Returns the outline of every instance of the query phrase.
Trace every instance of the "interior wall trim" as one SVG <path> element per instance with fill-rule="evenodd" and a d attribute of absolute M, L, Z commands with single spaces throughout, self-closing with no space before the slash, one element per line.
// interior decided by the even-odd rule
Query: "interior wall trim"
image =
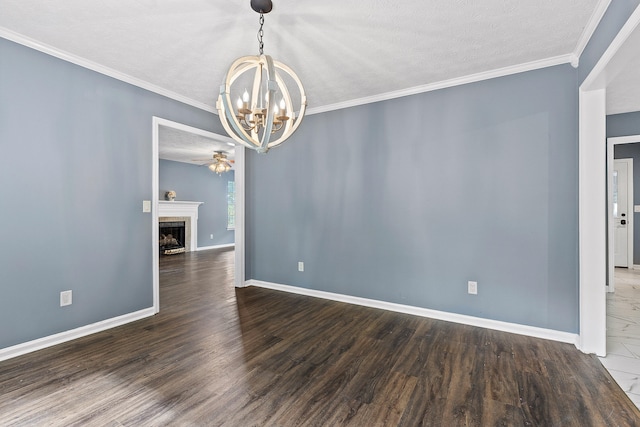
<path fill-rule="evenodd" d="M 571 54 L 563 55 L 558 56 L 497 69 L 433 83 L 381 94 L 313 108 L 308 108 L 306 115 L 322 113 L 377 102 L 448 88 L 481 81 L 559 65 L 570 63 L 572 66 L 577 67 L 577 59 L 572 52 Z"/>
<path fill-rule="evenodd" d="M 225 244 L 217 245 L 202 247 L 198 247 L 194 250 L 198 251 L 201 251 L 214 249 L 233 248 L 235 247 L 235 243 L 231 243 L 229 244 Z"/>
<path fill-rule="evenodd" d="M 636 8 L 579 87 L 579 252 L 579 279 L 580 331 L 578 348 L 585 353 L 595 353 L 599 356 L 606 356 L 606 243 L 607 213 L 606 184 L 606 149 L 602 146 L 606 138 L 606 92 L 607 80 L 613 73 L 606 71 L 610 63 L 615 67 L 615 57 L 640 23 L 640 5 Z M 631 52 L 628 50 L 618 61 L 623 60 Z"/>
<path fill-rule="evenodd" d="M 573 54 L 576 58 L 580 58 L 589 41 L 593 35 L 603 17 L 611 2 L 611 0 L 600 0 L 585 27 L 579 39 Z"/>
<path fill-rule="evenodd" d="M 458 314 L 388 302 L 304 288 L 256 280 L 247 280 L 246 285 L 320 298 L 374 308 L 451 322 L 533 337 L 567 343 L 576 345 L 579 339 L 577 334 L 542 328 Z"/>
<path fill-rule="evenodd" d="M 631 36 L 635 30 L 640 24 L 640 6 L 638 6 L 627 20 L 609 46 L 603 54 L 580 86 L 580 90 L 587 91 L 605 89 L 609 82 L 607 79 L 611 77 L 606 71 L 607 67 L 612 60 L 621 49 L 624 44 Z"/>
<path fill-rule="evenodd" d="M 0 37 L 74 64 L 138 87 L 197 108 L 217 114 L 217 110 L 214 106 L 203 103 L 135 77 L 129 75 L 97 63 L 30 38 L 3 27 L 0 27 Z"/>
<path fill-rule="evenodd" d="M 306 115 L 317 114 L 382 101 L 418 94 L 480 81 L 519 73 L 567 63 L 571 63 L 576 68 L 578 64 L 578 57 L 573 53 L 525 63 L 461 77 L 386 93 L 313 108 L 307 108 Z M 150 91 L 211 113 L 218 114 L 217 110 L 214 106 L 203 103 L 126 74 L 43 43 L 0 26 L 0 37 L 20 44 L 66 61 Z"/>
<path fill-rule="evenodd" d="M 610 237 L 614 235 L 615 225 L 615 221 L 613 217 L 613 179 L 612 172 L 614 168 L 614 162 L 618 160 L 625 160 L 629 162 L 627 189 L 628 187 L 628 194 L 634 195 L 633 184 L 634 166 L 633 159 L 615 159 L 615 145 L 640 143 L 640 135 L 629 135 L 620 137 L 611 137 L 607 138 L 606 151 L 607 177 L 607 269 L 607 292 L 615 292 L 615 248 L 614 239 Z M 628 218 L 628 235 L 632 237 L 628 241 L 627 253 L 628 257 L 627 267 L 635 270 L 637 265 L 633 265 L 634 253 L 635 202 L 632 196 L 628 203 L 630 207 L 630 214 Z"/>
<path fill-rule="evenodd" d="M 145 309 L 112 318 L 59 333 L 5 348 L 0 349 L 0 361 L 5 360 L 19 356 L 86 336 L 152 316 L 156 313 L 153 307 Z"/>

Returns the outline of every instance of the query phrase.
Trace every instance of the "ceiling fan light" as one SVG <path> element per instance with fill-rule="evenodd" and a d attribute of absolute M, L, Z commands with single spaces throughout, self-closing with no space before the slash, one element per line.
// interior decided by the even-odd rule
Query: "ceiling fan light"
<path fill-rule="evenodd" d="M 214 152 L 213 158 L 214 162 L 208 165 L 208 168 L 213 172 L 219 175 L 226 172 L 231 171 L 232 167 L 230 163 L 227 159 L 227 157 L 225 153 L 221 151 Z"/>

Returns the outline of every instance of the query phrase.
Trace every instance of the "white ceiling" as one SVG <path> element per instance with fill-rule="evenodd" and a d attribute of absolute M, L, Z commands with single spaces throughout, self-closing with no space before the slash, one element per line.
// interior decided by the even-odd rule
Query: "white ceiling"
<path fill-rule="evenodd" d="M 218 137 L 209 137 L 198 135 L 197 134 L 164 126 L 159 126 L 159 158 L 198 165 L 207 165 L 212 162 L 214 152 L 219 151 L 225 153 L 230 160 L 235 159 L 235 147 L 231 138 L 222 136 Z"/>
<path fill-rule="evenodd" d="M 274 10 L 265 16 L 264 36 L 265 52 L 293 68 L 304 84 L 311 112 L 328 110 L 333 106 L 499 69 L 538 61 L 567 62 L 572 55 L 579 54 L 599 17 L 606 0 L 485 0 L 481 1 L 461 0 L 326 0 L 318 1 L 274 0 Z M 257 54 L 258 15 L 250 7 L 249 0 L 55 0 L 0 0 L 0 34 L 11 34 L 126 75 L 213 111 L 220 85 L 231 62 L 240 56 Z M 614 97 L 609 97 L 610 108 L 617 108 Z M 625 86 L 621 73 L 619 87 Z"/>
<path fill-rule="evenodd" d="M 640 25 L 630 35 L 619 49 L 613 59 L 606 67 L 606 78 L 607 114 L 616 114 L 635 111 L 640 111 Z"/>

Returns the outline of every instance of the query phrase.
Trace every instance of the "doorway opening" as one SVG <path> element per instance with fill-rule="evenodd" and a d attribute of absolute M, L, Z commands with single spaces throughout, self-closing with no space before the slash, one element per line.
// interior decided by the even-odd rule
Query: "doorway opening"
<path fill-rule="evenodd" d="M 638 6 L 610 44 L 579 88 L 579 301 L 580 311 L 579 322 L 580 332 L 577 346 L 582 352 L 606 356 L 606 293 L 607 271 L 607 204 L 606 185 L 607 181 L 605 144 L 606 138 L 606 88 L 617 74 L 632 59 L 637 55 L 637 48 L 633 41 L 640 33 L 633 35 L 640 22 L 640 6 Z"/>
<path fill-rule="evenodd" d="M 634 173 L 633 162 L 636 149 L 638 153 L 637 158 L 640 159 L 640 136 L 607 138 L 607 271 L 607 292 L 615 292 L 615 267 L 634 268 L 634 220 L 635 215 L 634 186 Z"/>
<path fill-rule="evenodd" d="M 211 132 L 157 117 L 153 117 L 152 124 L 152 243 L 153 301 L 154 310 L 157 314 L 160 309 L 159 264 L 159 256 L 158 243 L 160 238 L 159 227 L 159 214 L 158 209 L 160 196 L 159 191 L 159 148 L 163 142 L 161 128 L 179 131 L 214 140 L 225 138 Z M 245 161 L 245 147 L 235 146 L 234 178 L 235 195 L 234 202 L 234 220 L 235 224 L 234 237 L 235 254 L 234 259 L 234 287 L 244 287 L 244 191 L 245 181 L 244 177 Z"/>

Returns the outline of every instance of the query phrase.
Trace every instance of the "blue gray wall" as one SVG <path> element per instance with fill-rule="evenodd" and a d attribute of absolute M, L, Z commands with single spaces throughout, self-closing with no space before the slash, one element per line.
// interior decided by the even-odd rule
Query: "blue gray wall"
<path fill-rule="evenodd" d="M 612 115 L 607 116 L 606 121 L 606 127 L 607 137 L 614 137 L 636 135 L 640 135 L 640 112 L 631 112 L 633 113 L 628 113 Z"/>
<path fill-rule="evenodd" d="M 309 116 L 289 142 L 263 156 L 250 152 L 247 159 L 247 278 L 278 283 L 577 333 L 578 329 L 578 156 L 577 73 L 569 64 L 349 109 Z M 478 296 L 467 295 L 468 280 L 478 281 Z M 297 272 L 297 261 L 305 261 L 305 272 Z"/>
<path fill-rule="evenodd" d="M 561 66 L 400 99 L 307 117 L 292 141 L 264 156 L 248 154 L 247 225 L 247 277 L 573 332 L 578 329 L 577 206 L 577 83 L 584 79 L 640 0 L 615 0 L 610 7 L 581 58 L 579 70 Z M 223 130 L 213 115 L 32 50 L 0 38 L 0 181 L 4 184 L 0 207 L 4 245 L 0 245 L 0 326 L 0 349 L 145 308 L 152 305 L 151 215 L 141 213 L 141 200 L 151 199 L 151 117 L 155 115 L 220 134 Z M 73 289 L 74 305 L 63 308 L 58 307 L 60 290 Z M 466 295 L 466 280 L 479 281 L 479 296 Z M 304 274 L 295 271 L 298 259 L 307 262 Z"/>
<path fill-rule="evenodd" d="M 0 179 L 3 189 L 0 205 L 1 240 L 0 251 L 0 349 L 152 306 L 152 215 L 142 212 L 142 201 L 152 199 L 152 116 L 158 116 L 214 132 L 223 132 L 216 116 L 0 38 Z M 59 292 L 73 289 L 73 305 L 59 308 Z"/>
<path fill-rule="evenodd" d="M 607 137 L 611 137 L 635 135 L 640 135 L 640 112 L 629 113 L 607 116 Z M 640 142 L 633 144 L 620 144 L 615 146 L 614 153 L 614 158 L 632 158 L 634 165 L 634 203 L 640 204 Z M 636 226 L 634 229 L 634 264 L 640 264 L 640 227 Z M 634 213 L 634 224 L 640 224 L 640 213 Z"/>
<path fill-rule="evenodd" d="M 177 194 L 176 200 L 205 202 L 199 207 L 198 218 L 198 247 L 204 247 L 234 243 L 234 230 L 227 230 L 227 183 L 234 180 L 234 170 L 217 176 L 206 167 L 165 160 L 159 160 L 159 176 L 160 200 L 164 200 L 165 191 L 175 190 Z"/>

